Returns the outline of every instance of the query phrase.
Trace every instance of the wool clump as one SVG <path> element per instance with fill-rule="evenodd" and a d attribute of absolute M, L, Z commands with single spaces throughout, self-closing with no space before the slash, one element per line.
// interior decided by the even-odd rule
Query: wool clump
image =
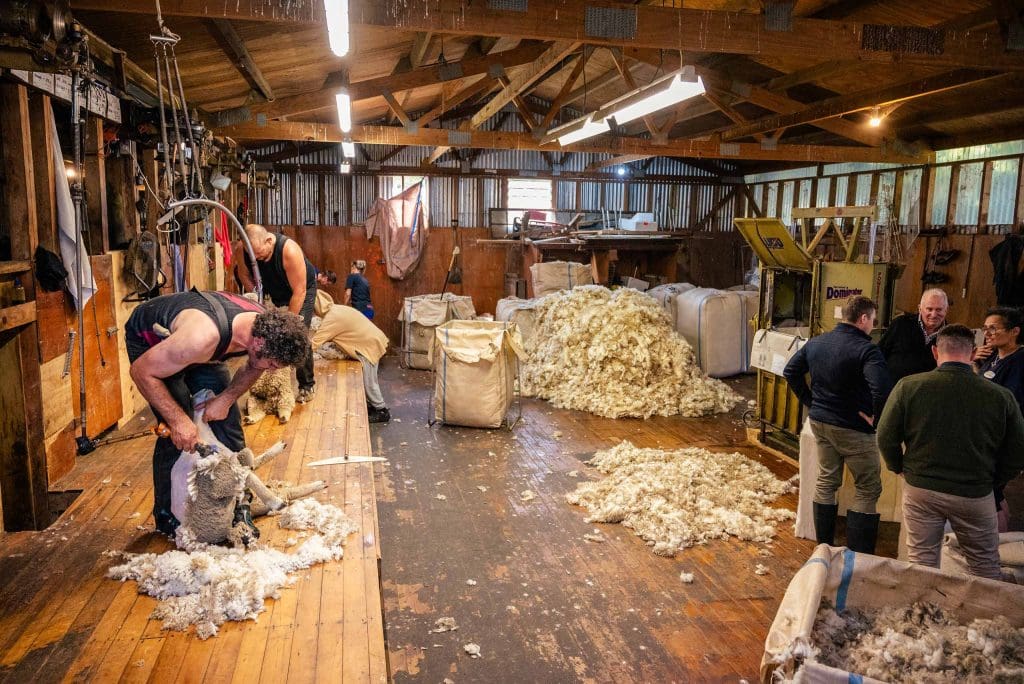
<path fill-rule="evenodd" d="M 536 330 L 527 351 L 527 361 L 522 372 L 524 394 L 549 400 L 556 407 L 587 411 L 603 417 L 701 416 L 730 411 L 741 398 L 721 381 L 707 378 L 700 369 L 690 346 L 672 327 L 668 317 L 655 300 L 635 290 L 624 288 L 613 292 L 604 287 L 589 285 L 548 295 L 538 306 Z"/>
<path fill-rule="evenodd" d="M 195 624 L 197 636 L 203 639 L 216 635 L 220 625 L 227 621 L 255 620 L 264 609 L 265 598 L 278 598 L 280 588 L 295 581 L 288 575 L 316 564 L 342 558 L 344 539 L 358 528 L 338 507 L 306 499 L 291 504 L 278 518 L 281 528 L 313 531 L 293 555 L 265 547 L 248 550 L 196 543 L 189 545 L 190 551 L 174 550 L 158 554 L 120 554 L 125 562 L 110 568 L 106 576 L 122 581 L 133 580 L 137 582 L 139 592 L 159 599 L 153 617 L 162 621 L 164 629 L 182 631 Z"/>
<path fill-rule="evenodd" d="M 1014 627 L 1003 615 L 988 619 L 978 618 L 966 624 L 937 605 L 926 602 L 916 602 L 909 606 L 887 606 L 878 610 L 861 610 L 853 607 L 838 612 L 830 602 L 824 601 L 819 609 L 811 637 L 812 646 L 804 655 L 804 661 L 817 662 L 859 675 L 892 682 L 1024 682 L 1024 628 Z"/>
<path fill-rule="evenodd" d="M 607 476 L 599 481 L 583 483 L 565 497 L 568 502 L 588 510 L 587 522 L 621 523 L 647 542 L 657 555 L 672 556 L 679 550 L 714 539 L 725 539 L 731 536 L 750 541 L 769 542 L 776 534 L 776 523 L 796 517 L 792 511 L 769 506 L 770 502 L 792 490 L 792 483 L 779 480 L 764 466 L 738 453 L 715 453 L 701 448 L 687 448 L 673 451 L 637 447 L 628 441 L 596 454 L 588 463 Z"/>

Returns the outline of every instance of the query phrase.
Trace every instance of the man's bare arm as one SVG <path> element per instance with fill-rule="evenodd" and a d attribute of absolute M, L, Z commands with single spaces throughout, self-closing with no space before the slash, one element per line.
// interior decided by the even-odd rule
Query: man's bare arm
<path fill-rule="evenodd" d="M 236 372 L 228 386 L 222 392 L 206 402 L 203 417 L 206 422 L 222 420 L 226 418 L 231 408 L 238 400 L 240 396 L 252 386 L 264 371 L 253 366 L 250 361 Z"/>
<path fill-rule="evenodd" d="M 307 292 L 306 283 L 306 267 L 304 253 L 294 240 L 290 240 L 285 246 L 283 252 L 283 266 L 293 293 L 288 304 L 288 310 L 292 313 L 299 315 Z"/>

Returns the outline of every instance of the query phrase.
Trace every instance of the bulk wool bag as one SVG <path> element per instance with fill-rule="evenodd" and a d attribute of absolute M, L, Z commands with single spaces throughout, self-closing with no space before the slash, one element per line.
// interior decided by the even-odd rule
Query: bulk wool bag
<path fill-rule="evenodd" d="M 533 293 L 533 297 L 538 297 L 561 290 L 571 289 L 578 286 L 593 284 L 593 280 L 590 265 L 576 262 L 554 261 L 533 264 L 530 268 Z"/>
<path fill-rule="evenodd" d="M 504 322 L 452 320 L 436 328 L 434 347 L 435 390 L 433 420 L 453 425 L 484 428 L 500 428 L 514 400 L 519 358 L 523 355 L 520 337 L 516 325 Z"/>
<path fill-rule="evenodd" d="M 398 319 L 403 322 L 403 340 L 402 357 L 407 367 L 415 369 L 432 370 L 434 331 L 436 327 L 450 320 L 472 320 L 476 314 L 474 305 L 471 297 L 445 293 L 443 297 L 439 294 L 421 295 L 405 298 Z"/>
<path fill-rule="evenodd" d="M 516 297 L 507 297 L 497 301 L 495 319 L 498 321 L 514 323 L 518 330 L 524 345 L 528 345 L 534 333 L 537 316 L 537 310 L 542 301 L 542 298 L 526 299 L 520 299 Z"/>
<path fill-rule="evenodd" d="M 840 684 L 878 681 L 816 662 L 800 662 L 804 654 L 808 653 L 817 613 L 823 600 L 828 600 L 839 612 L 848 608 L 876 610 L 892 606 L 908 606 L 920 601 L 933 603 L 966 622 L 1003 616 L 1016 628 L 1024 627 L 1024 587 L 983 578 L 948 574 L 937 569 L 821 544 L 817 546 L 810 558 L 794 575 L 786 591 L 767 636 L 760 671 L 760 682 L 791 681 L 799 669 L 800 681 L 806 684 Z"/>
<path fill-rule="evenodd" d="M 665 311 L 669 318 L 675 330 L 677 327 L 677 310 L 676 300 L 679 295 L 691 290 L 696 289 L 695 285 L 688 283 L 675 283 L 656 286 L 645 293 L 654 298 Z"/>
<path fill-rule="evenodd" d="M 750 354 L 753 341 L 753 330 L 751 320 L 757 309 L 757 293 L 723 291 L 707 288 L 696 288 L 677 295 L 677 330 L 693 348 L 700 367 L 708 376 L 718 378 L 727 377 L 747 372 L 750 365 Z"/>

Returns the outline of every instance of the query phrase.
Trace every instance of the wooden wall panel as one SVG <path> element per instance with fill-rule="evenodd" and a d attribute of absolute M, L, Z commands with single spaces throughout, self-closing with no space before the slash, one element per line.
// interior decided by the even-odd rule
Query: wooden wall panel
<path fill-rule="evenodd" d="M 125 302 L 124 298 L 129 293 L 129 288 L 123 276 L 123 267 L 126 251 L 115 251 L 110 253 L 111 261 L 114 316 L 118 330 L 116 334 L 117 350 L 119 361 L 120 392 L 122 404 L 122 413 L 117 426 L 122 426 L 148 405 L 129 375 L 129 365 L 124 337 L 125 326 L 129 317 L 140 302 Z"/>
<path fill-rule="evenodd" d="M 43 417 L 43 435 L 48 440 L 74 420 L 73 397 L 70 377 L 62 377 L 64 362 L 64 357 L 57 357 L 41 366 L 42 401 Z"/>
<path fill-rule="evenodd" d="M 454 243 L 452 228 L 431 229 L 426 248 L 419 264 L 406 280 L 396 281 L 387 276 L 379 239 L 367 240 L 364 227 L 358 226 L 285 226 L 268 228 L 281 230 L 301 245 L 307 257 L 321 270 L 334 270 L 339 276 L 338 284 L 323 288 L 339 302 L 343 301 L 344 282 L 353 260 L 364 259 L 367 263 L 366 275 L 371 285 L 371 296 L 376 312 L 374 321 L 389 337 L 394 347 L 401 343 L 401 328 L 397 319 L 403 299 L 409 296 L 440 292 L 444 283 Z M 472 296 L 478 313 L 494 313 L 497 300 L 503 296 L 507 247 L 491 244 L 477 244 L 475 240 L 489 237 L 489 230 L 480 228 L 459 228 L 459 235 L 462 251 L 463 283 L 447 288 L 450 292 Z"/>
<path fill-rule="evenodd" d="M 745 273 L 750 267 L 750 247 L 737 231 L 730 232 L 718 232 L 696 233 L 683 243 L 677 277 L 679 281 L 692 283 L 702 287 L 725 288 L 740 284 Z"/>
<path fill-rule="evenodd" d="M 70 297 L 64 291 L 56 292 L 46 292 L 38 287 L 37 292 L 37 326 L 39 333 L 39 350 L 41 362 L 46 363 L 58 357 L 63 358 L 67 351 L 70 326 L 68 322 Z"/>
<path fill-rule="evenodd" d="M 73 469 L 77 455 L 77 445 L 75 439 L 77 435 L 73 421 L 55 434 L 45 440 L 46 462 L 48 481 L 53 484 Z"/>

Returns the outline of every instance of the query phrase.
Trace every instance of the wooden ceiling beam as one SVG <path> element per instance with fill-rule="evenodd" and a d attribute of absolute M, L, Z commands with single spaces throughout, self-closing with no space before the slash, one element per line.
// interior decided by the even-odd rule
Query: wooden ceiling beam
<path fill-rule="evenodd" d="M 224 53 L 231 61 L 233 66 L 253 89 L 267 101 L 274 101 L 275 97 L 272 88 L 253 58 L 243 41 L 229 21 L 222 19 L 211 19 L 204 22 L 210 34 Z"/>
<path fill-rule="evenodd" d="M 766 117 L 752 122 L 737 125 L 722 133 L 722 140 L 734 140 L 787 127 L 809 124 L 815 124 L 876 106 L 889 106 L 927 96 L 945 92 L 967 85 L 993 79 L 1006 79 L 1009 75 L 971 70 L 958 70 L 881 88 L 875 87 L 846 95 L 842 95 L 811 104 L 793 112 Z"/>
<path fill-rule="evenodd" d="M 611 53 L 617 70 L 630 91 L 636 90 L 638 86 L 627 65 L 621 50 L 617 48 L 612 48 Z M 642 118 L 648 132 L 652 136 L 657 136 L 659 132 L 655 125 L 653 117 L 649 115 Z"/>
<path fill-rule="evenodd" d="M 459 127 L 460 132 L 474 131 L 534 83 L 547 73 L 554 66 L 578 48 L 580 43 L 565 41 L 556 41 L 540 56 L 531 64 L 521 69 L 505 84 L 501 91 L 496 94 L 477 112 L 466 122 Z M 434 164 L 451 146 L 440 145 L 424 160 L 424 164 Z"/>
<path fill-rule="evenodd" d="M 409 60 L 412 68 L 416 69 L 421 67 L 424 59 L 430 46 L 431 40 L 434 34 L 431 32 L 425 32 L 421 31 L 416 33 L 409 55 Z"/>
<path fill-rule="evenodd" d="M 386 90 L 382 90 L 381 94 L 384 98 L 390 109 L 403 126 L 408 126 L 413 123 L 410 117 L 401 104 L 397 100 L 391 92 Z"/>
<path fill-rule="evenodd" d="M 745 159 L 811 162 L 880 162 L 913 164 L 928 161 L 928 153 L 905 153 L 890 149 L 843 146 L 810 146 L 781 144 L 772 149 L 766 149 L 755 143 L 722 143 L 712 140 L 672 139 L 665 145 L 658 145 L 647 139 L 603 136 L 562 147 L 551 144 L 543 145 L 529 134 L 497 130 L 489 131 L 453 131 L 445 129 L 423 128 L 413 133 L 401 127 L 355 125 L 351 134 L 352 141 L 367 145 L 413 145 L 444 148 L 454 147 L 517 150 L 591 152 L 596 153 L 654 155 L 727 159 L 736 161 Z M 327 142 L 340 142 L 344 136 L 337 125 L 296 122 L 269 122 L 264 125 L 246 124 L 221 128 L 218 133 L 239 140 L 293 140 Z"/>
<path fill-rule="evenodd" d="M 207 0 L 160 0 L 161 14 L 166 17 L 179 16 L 231 20 L 241 20 L 280 23 L 325 25 L 324 0 L 290 0 L 286 2 L 269 2 L 265 0 L 231 0 L 227 2 L 211 2 Z M 91 10 L 123 13 L 155 15 L 155 3 L 138 0 L 73 0 L 73 10 Z"/>
<path fill-rule="evenodd" d="M 488 91 L 494 86 L 493 80 L 485 76 L 467 85 L 450 97 L 442 97 L 440 103 L 420 116 L 416 121 L 417 126 L 424 127 L 428 125 L 445 113 L 453 109 L 464 102 Z"/>
<path fill-rule="evenodd" d="M 913 60 L 938 66 L 1013 69 L 1024 69 L 1024 55 L 1005 51 L 1004 42 L 997 31 L 941 31 L 930 33 L 923 27 L 893 27 L 886 40 L 872 38 L 878 29 L 864 23 L 793 17 L 791 31 L 766 31 L 763 14 L 653 6 L 614 7 L 630 24 L 634 19 L 636 29 L 632 37 L 612 38 L 588 34 L 585 19 L 590 0 L 562 0 L 556 3 L 532 3 L 528 12 L 502 12 L 489 9 L 486 3 L 467 3 L 463 0 L 404 0 L 400 7 L 375 0 L 354 0 L 351 15 L 354 23 L 395 28 L 477 36 L 513 35 L 548 41 L 575 41 L 601 45 L 638 47 L 704 53 L 720 53 L 762 56 L 781 54 L 816 62 L 824 53 L 833 58 L 888 62 L 904 61 L 922 40 L 935 44 L 935 49 L 912 53 Z"/>
<path fill-rule="evenodd" d="M 546 131 L 550 126 L 554 119 L 565 103 L 575 83 L 578 79 L 584 68 L 589 58 L 593 53 L 593 49 L 587 48 L 583 53 L 575 62 L 570 73 L 567 77 L 541 122 L 539 128 Z"/>
<path fill-rule="evenodd" d="M 620 155 L 607 159 L 593 162 L 587 165 L 585 171 L 596 171 L 605 168 L 627 164 L 651 158 L 656 155 Z"/>
<path fill-rule="evenodd" d="M 382 88 L 397 93 L 438 83 L 457 80 L 488 73 L 492 69 L 498 67 L 509 69 L 532 63 L 545 52 L 548 46 L 538 43 L 529 43 L 510 50 L 483 57 L 451 63 L 444 67 L 435 64 L 402 73 L 354 82 L 349 85 L 350 95 L 354 101 L 378 97 Z M 257 115 L 263 115 L 271 119 L 307 113 L 335 106 L 335 90 L 326 84 L 316 91 L 288 97 L 281 97 L 273 102 L 237 108 L 219 113 L 221 120 L 237 123 L 254 120 Z"/>

